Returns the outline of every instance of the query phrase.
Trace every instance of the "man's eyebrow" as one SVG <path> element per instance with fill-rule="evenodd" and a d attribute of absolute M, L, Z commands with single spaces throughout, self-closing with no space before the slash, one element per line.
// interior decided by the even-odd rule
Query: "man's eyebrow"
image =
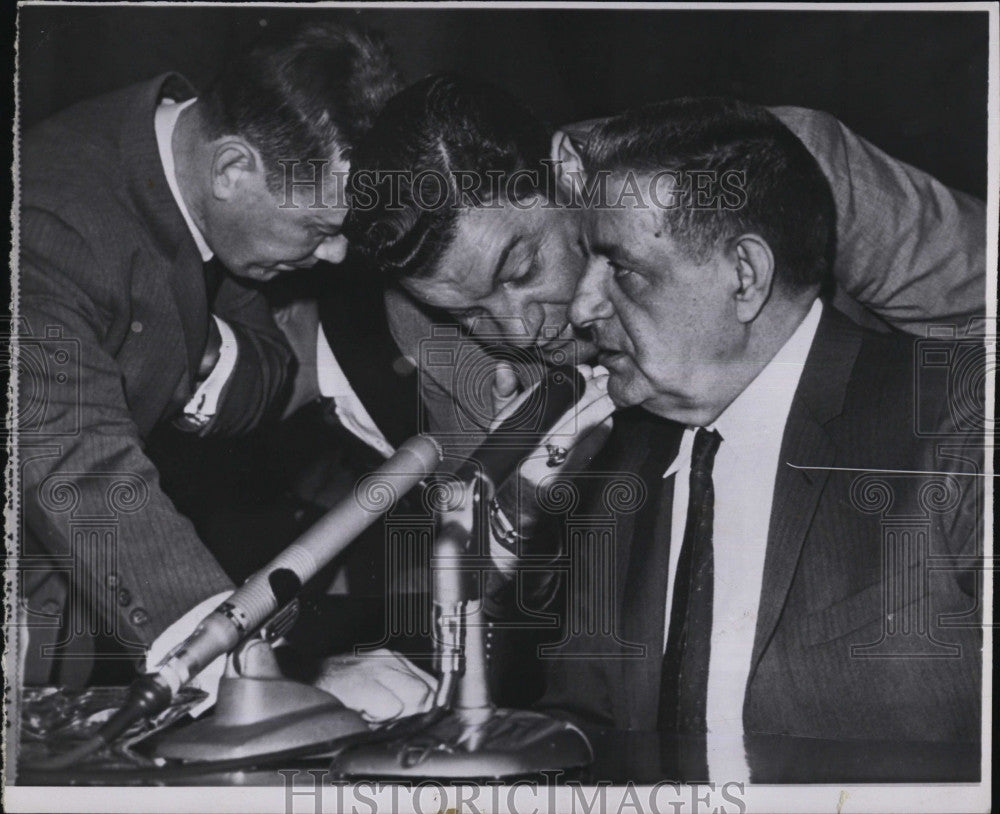
<path fill-rule="evenodd" d="M 635 259 L 624 248 L 619 245 L 609 243 L 593 242 L 589 245 L 589 252 L 607 258 L 613 262 L 619 262 L 634 263 Z"/>

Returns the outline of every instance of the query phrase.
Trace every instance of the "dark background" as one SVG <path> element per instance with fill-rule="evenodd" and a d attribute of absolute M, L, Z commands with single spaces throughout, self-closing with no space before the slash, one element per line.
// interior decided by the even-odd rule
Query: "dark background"
<path fill-rule="evenodd" d="M 29 7 L 20 12 L 20 101 L 24 127 L 73 102 L 171 69 L 185 74 L 196 86 L 206 82 L 234 49 L 245 48 L 264 27 L 317 17 L 350 18 L 384 31 L 408 80 L 446 67 L 493 80 L 523 97 L 541 117 L 554 124 L 616 112 L 630 105 L 681 95 L 729 94 L 765 104 L 794 104 L 828 111 L 890 154 L 931 172 L 947 184 L 983 197 L 986 189 L 986 118 L 988 39 L 987 12 L 792 12 L 432 9 L 286 9 L 234 7 Z"/>

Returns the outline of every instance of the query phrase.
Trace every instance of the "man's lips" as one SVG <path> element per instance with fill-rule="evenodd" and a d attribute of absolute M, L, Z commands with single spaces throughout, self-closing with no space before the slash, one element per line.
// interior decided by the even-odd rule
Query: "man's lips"
<path fill-rule="evenodd" d="M 623 352 L 615 349 L 598 346 L 597 359 L 600 364 L 607 367 L 612 365 L 625 359 L 627 355 Z"/>

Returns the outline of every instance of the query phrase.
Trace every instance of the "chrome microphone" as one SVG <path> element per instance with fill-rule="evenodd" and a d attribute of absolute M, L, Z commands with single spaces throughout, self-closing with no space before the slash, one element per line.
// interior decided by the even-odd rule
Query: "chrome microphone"
<path fill-rule="evenodd" d="M 341 501 L 266 566 L 251 577 L 198 625 L 194 632 L 160 663 L 155 674 L 161 684 L 170 689 L 170 696 L 218 657 L 230 651 L 247 635 L 266 622 L 275 611 L 292 600 L 304 584 L 338 555 L 361 533 L 394 505 L 396 501 L 436 469 L 443 458 L 442 448 L 434 438 L 424 435 L 410 438 L 381 466 L 360 480 L 353 495 Z"/>

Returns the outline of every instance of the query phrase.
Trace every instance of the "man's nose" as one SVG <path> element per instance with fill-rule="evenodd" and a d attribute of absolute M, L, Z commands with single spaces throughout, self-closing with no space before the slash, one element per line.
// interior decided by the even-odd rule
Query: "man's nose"
<path fill-rule="evenodd" d="M 347 253 L 348 243 L 346 237 L 342 235 L 328 237 L 322 241 L 313 254 L 318 259 L 333 264 L 340 264 L 345 258 Z"/>
<path fill-rule="evenodd" d="M 576 328 L 587 328 L 597 321 L 610 318 L 613 314 L 613 307 L 607 295 L 607 287 L 610 276 L 607 264 L 591 261 L 587 265 L 583 275 L 579 281 L 569 312 L 570 320 Z"/>

